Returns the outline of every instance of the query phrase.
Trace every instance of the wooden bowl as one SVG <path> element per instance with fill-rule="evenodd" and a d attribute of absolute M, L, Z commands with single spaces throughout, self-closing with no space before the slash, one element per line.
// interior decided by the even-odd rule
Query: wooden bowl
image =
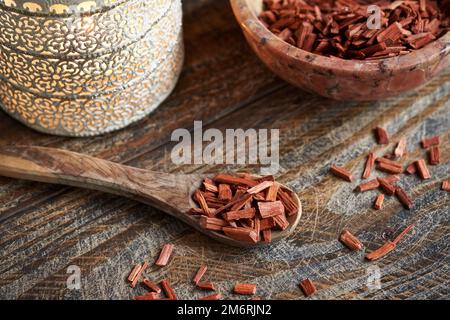
<path fill-rule="evenodd" d="M 249 44 L 265 64 L 276 74 L 288 82 L 300 88 L 332 99 L 341 100 L 370 101 L 398 95 L 417 88 L 425 84 L 450 64 L 450 32 L 423 48 L 406 55 L 374 61 L 348 60 L 338 58 L 321 56 L 297 48 L 283 41 L 270 31 L 259 21 L 258 17 L 263 7 L 263 0 L 230 0 L 235 15 Z"/>

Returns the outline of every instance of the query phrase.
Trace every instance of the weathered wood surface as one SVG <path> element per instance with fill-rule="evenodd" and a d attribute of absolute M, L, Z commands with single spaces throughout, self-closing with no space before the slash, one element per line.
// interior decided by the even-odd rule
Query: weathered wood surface
<path fill-rule="evenodd" d="M 230 293 L 235 280 L 258 283 L 258 295 L 271 299 L 303 299 L 297 282 L 304 277 L 313 278 L 319 292 L 310 299 L 371 299 L 378 298 L 401 299 L 449 299 L 450 271 L 450 194 L 439 190 L 439 182 L 450 177 L 450 69 L 442 74 L 425 87 L 412 94 L 373 103 L 339 103 L 302 92 L 277 79 L 258 61 L 245 42 L 226 1 L 188 1 L 185 19 L 186 65 L 176 90 L 155 113 L 125 130 L 100 137 L 85 139 L 72 139 L 47 136 L 29 130 L 4 114 L 0 114 L 0 143 L 37 145 L 64 148 L 142 168 L 170 172 L 220 172 L 221 166 L 175 166 L 170 159 L 170 134 L 176 128 L 192 128 L 194 120 L 203 120 L 205 128 L 280 128 L 280 180 L 296 190 L 303 203 L 303 219 L 292 236 L 270 248 L 238 250 L 214 242 L 182 223 L 154 209 L 130 200 L 85 190 L 0 178 L 0 299 L 129 299 L 144 288 L 133 290 L 124 282 L 131 266 L 147 258 L 151 263 L 156 257 L 162 244 L 172 241 L 176 248 L 170 265 L 164 268 L 151 267 L 146 274 L 156 282 L 169 277 L 180 298 L 193 299 L 205 294 L 194 289 L 190 282 L 200 263 L 208 264 L 207 279 L 215 282 L 225 298 L 241 298 Z M 359 176 L 368 150 L 382 154 L 393 146 L 377 146 L 370 130 L 377 125 L 383 125 L 395 140 L 406 134 L 411 142 L 407 157 L 413 159 L 424 154 L 418 143 L 422 137 L 437 134 L 442 136 L 442 164 L 431 168 L 433 179 L 423 182 L 415 177 L 405 177 L 400 183 L 416 200 L 412 211 L 404 210 L 395 198 L 388 198 L 382 211 L 370 209 L 376 193 L 354 194 L 351 189 L 356 185 L 340 181 L 327 173 L 331 162 L 343 164 Z M 336 240 L 344 226 L 357 234 L 370 251 L 383 243 L 383 233 L 397 232 L 411 223 L 416 223 L 415 231 L 401 242 L 398 249 L 375 264 L 364 261 L 362 252 L 351 253 Z M 66 289 L 67 269 L 70 265 L 80 266 L 82 273 L 82 290 Z M 381 274 L 381 290 L 371 290 L 367 285 L 367 271 L 377 266 Z"/>

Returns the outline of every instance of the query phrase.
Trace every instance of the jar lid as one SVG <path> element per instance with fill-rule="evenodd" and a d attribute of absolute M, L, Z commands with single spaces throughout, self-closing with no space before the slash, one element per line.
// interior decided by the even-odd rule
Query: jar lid
<path fill-rule="evenodd" d="M 29 12 L 39 14 L 67 15 L 81 13 L 88 13 L 97 12 L 103 9 L 112 7 L 130 0 L 0 0 L 0 11 L 2 6 L 21 12 Z"/>

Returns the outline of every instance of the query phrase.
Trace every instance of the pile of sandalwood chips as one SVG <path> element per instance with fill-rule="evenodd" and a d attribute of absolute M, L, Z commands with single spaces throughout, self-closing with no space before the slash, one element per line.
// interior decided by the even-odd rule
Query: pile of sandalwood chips
<path fill-rule="evenodd" d="M 423 180 L 431 179 L 431 174 L 428 168 L 426 158 L 418 159 L 406 165 L 402 163 L 401 158 L 407 153 L 407 140 L 404 136 L 396 144 L 396 146 L 392 153 L 388 153 L 381 157 L 375 157 L 374 153 L 370 152 L 367 157 L 362 176 L 362 179 L 368 179 L 372 173 L 374 168 L 389 175 L 382 177 L 379 176 L 366 182 L 362 183 L 355 187 L 355 192 L 364 192 L 372 190 L 380 190 L 376 197 L 373 205 L 375 210 L 381 210 L 386 195 L 391 196 L 395 195 L 402 205 L 407 209 L 413 208 L 413 201 L 409 196 L 405 190 L 395 184 L 401 179 L 400 173 L 409 175 L 416 174 Z M 407 233 L 413 229 L 413 224 L 404 229 L 394 240 L 388 241 L 382 246 L 376 250 L 366 255 L 366 259 L 371 261 L 379 259 L 395 249 L 396 245 Z M 435 136 L 430 138 L 426 138 L 421 141 L 422 148 L 427 149 L 428 155 L 428 162 L 431 166 L 440 164 L 440 136 Z M 343 230 L 339 239 L 344 244 L 350 249 L 355 251 L 363 249 L 362 243 L 349 230 Z M 351 172 L 345 168 L 334 165 L 330 166 L 330 172 L 336 176 L 349 182 L 352 182 L 354 178 Z M 374 130 L 378 144 L 389 145 L 389 136 L 387 132 L 384 128 L 378 127 Z M 442 181 L 441 189 L 445 191 L 450 191 L 450 180 Z"/>
<path fill-rule="evenodd" d="M 286 230 L 289 226 L 288 217 L 298 214 L 298 207 L 291 192 L 275 181 L 273 176 L 255 177 L 245 173 L 234 175 L 220 174 L 211 179 L 205 178 L 200 189 L 196 190 L 193 195 L 193 199 L 200 207 L 190 209 L 189 214 L 200 215 L 199 223 L 202 228 L 223 233 L 227 236 L 236 240 L 251 243 L 257 243 L 261 240 L 270 243 L 272 238 L 272 230 Z"/>
<path fill-rule="evenodd" d="M 346 59 L 362 59 L 371 60 L 387 58 L 407 54 L 412 51 L 423 47 L 443 35 L 450 30 L 450 0 L 419 0 L 397 1 L 382 0 L 376 1 L 350 0 L 264 0 L 264 9 L 259 18 L 266 27 L 284 41 L 301 49 L 321 55 L 338 57 Z M 370 11 L 369 6 L 377 5 L 380 12 Z"/>

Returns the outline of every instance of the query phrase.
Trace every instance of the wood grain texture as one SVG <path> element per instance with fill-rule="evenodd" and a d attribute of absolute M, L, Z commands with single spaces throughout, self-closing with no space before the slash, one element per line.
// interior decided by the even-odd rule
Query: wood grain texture
<path fill-rule="evenodd" d="M 202 176 L 193 174 L 189 175 L 178 175 L 135 168 L 94 157 L 61 149 L 29 146 L 3 146 L 0 150 L 0 175 L 6 177 L 53 184 L 64 185 L 110 193 L 129 198 L 159 209 L 171 214 L 180 219 L 187 221 L 193 219 L 186 219 L 186 213 L 192 206 L 190 198 L 195 188 L 199 186 L 202 180 Z"/>
<path fill-rule="evenodd" d="M 257 294 L 268 299 L 304 299 L 297 282 L 307 277 L 313 280 L 319 292 L 308 299 L 449 299 L 450 194 L 439 189 L 440 181 L 450 178 L 450 69 L 414 93 L 374 103 L 346 103 L 327 100 L 301 91 L 279 80 L 262 65 L 248 47 L 226 1 L 188 1 L 185 19 L 186 65 L 174 94 L 153 114 L 136 124 L 119 132 L 89 139 L 73 139 L 53 137 L 33 132 L 4 115 L 0 114 L 0 143 L 51 146 L 80 152 L 145 169 L 175 173 L 222 172 L 222 166 L 175 166 L 170 159 L 170 134 L 176 128 L 192 128 L 194 120 L 203 120 L 204 128 L 280 128 L 280 172 L 277 178 L 295 190 L 303 203 L 303 216 L 299 226 L 288 239 L 268 248 L 237 250 L 212 241 L 184 224 L 149 207 L 124 198 L 74 188 L 45 185 L 0 178 L 0 299 L 129 299 L 145 288 L 130 289 L 125 281 L 131 266 L 143 260 L 155 261 L 162 245 L 171 241 L 175 246 L 172 262 L 165 268 L 150 267 L 145 274 L 156 282 L 168 277 L 180 298 L 196 298 L 205 294 L 193 288 L 191 281 L 200 264 L 209 265 L 204 279 L 214 281 L 225 299 L 242 299 L 231 292 L 236 281 L 258 283 Z M 378 125 L 387 129 L 393 142 L 404 136 L 408 138 L 407 160 L 426 156 L 419 143 L 424 136 L 442 135 L 441 165 L 431 167 L 432 179 L 424 182 L 414 176 L 404 177 L 398 184 L 416 198 L 412 211 L 404 210 L 394 197 L 387 197 L 382 211 L 374 211 L 371 206 L 377 191 L 358 194 L 351 192 L 359 181 L 349 184 L 329 175 L 328 169 L 332 162 L 344 166 L 360 177 L 367 153 L 372 149 L 378 156 L 393 150 L 394 145 L 377 146 L 371 130 Z M 343 227 L 359 237 L 369 251 L 383 244 L 383 236 L 396 233 L 411 223 L 417 224 L 415 230 L 400 243 L 398 249 L 379 261 L 367 263 L 362 252 L 351 252 L 337 241 Z M 68 265 L 79 265 L 82 272 L 82 290 L 66 290 L 67 269 Z M 367 286 L 369 270 L 379 270 L 381 277 L 381 289 L 375 291 Z M 243 169 L 242 165 L 226 169 Z"/>

